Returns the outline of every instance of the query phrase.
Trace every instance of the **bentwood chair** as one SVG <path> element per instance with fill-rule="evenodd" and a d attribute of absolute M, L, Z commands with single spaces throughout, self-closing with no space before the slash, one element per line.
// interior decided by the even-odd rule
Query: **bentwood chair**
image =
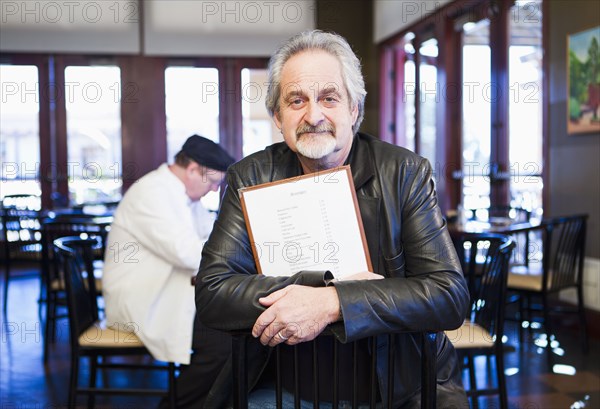
<path fill-rule="evenodd" d="M 515 245 L 511 238 L 502 234 L 466 234 L 459 242 L 458 250 L 469 285 L 472 307 L 469 315 L 461 327 L 452 331 L 445 331 L 448 337 L 465 363 L 469 374 L 469 388 L 466 394 L 472 399 L 472 408 L 479 408 L 479 396 L 490 395 L 499 395 L 500 407 L 504 409 L 508 408 L 505 377 L 504 372 L 504 348 L 503 344 L 506 289 L 509 263 L 513 249 Z M 495 356 L 497 387 L 485 388 L 478 388 L 474 358 L 480 355 Z"/>
<path fill-rule="evenodd" d="M 94 238 L 82 239 L 76 236 L 57 239 L 54 243 L 58 256 L 63 264 L 69 322 L 69 332 L 71 348 L 71 363 L 68 408 L 75 408 L 77 394 L 88 394 L 88 407 L 93 407 L 95 403 L 95 395 L 100 394 L 148 395 L 168 396 L 170 407 L 175 408 L 175 364 L 170 362 L 166 365 L 123 363 L 107 362 L 107 357 L 122 356 L 148 356 L 149 352 L 134 332 L 130 332 L 131 328 L 108 329 L 105 323 L 99 321 L 94 275 L 89 273 L 92 263 L 93 247 L 99 242 Z M 103 388 L 97 385 L 97 369 L 120 369 L 161 370 L 168 372 L 168 389 L 112 388 L 105 384 Z M 79 385 L 79 372 L 80 360 L 83 356 L 90 359 L 90 374 L 87 388 Z"/>
<path fill-rule="evenodd" d="M 64 310 L 66 303 L 65 286 L 63 265 L 55 254 L 54 240 L 67 236 L 77 236 L 85 238 L 97 238 L 97 244 L 90 250 L 94 267 L 103 259 L 108 231 L 110 226 L 111 218 L 86 217 L 80 214 L 66 214 L 42 220 L 42 255 L 43 259 L 42 286 L 42 291 L 45 295 L 46 305 L 46 316 L 44 336 L 44 363 L 48 361 L 49 346 L 55 337 L 57 321 L 62 318 L 68 318 Z M 101 295 L 102 287 L 102 281 L 97 268 L 91 268 L 94 273 L 97 293 Z"/>
<path fill-rule="evenodd" d="M 293 390 L 287 391 L 294 395 L 295 407 L 300 407 L 300 367 L 311 366 L 310 391 L 314 407 L 318 408 L 321 395 L 320 391 L 331 397 L 333 408 L 337 408 L 340 401 L 340 388 L 345 386 L 351 389 L 352 398 L 351 403 L 353 408 L 358 407 L 358 371 L 365 369 L 359 366 L 357 358 L 358 343 L 367 342 L 370 346 L 370 362 L 367 369 L 370 381 L 368 385 L 364 385 L 369 396 L 370 408 L 393 408 L 394 385 L 396 342 L 394 333 L 360 339 L 351 343 L 352 353 L 351 362 L 344 361 L 340 358 L 339 350 L 343 344 L 327 329 L 312 341 L 293 346 L 281 345 L 274 346 L 275 362 L 275 406 L 279 409 L 283 407 L 282 400 L 284 379 L 292 377 Z M 415 373 L 421 380 L 421 408 L 436 409 L 437 345 L 437 333 L 416 333 L 412 336 L 421 344 L 421 368 L 414 368 Z M 233 361 L 233 409 L 247 409 L 248 405 L 247 342 L 251 336 L 249 331 L 234 334 L 232 339 Z M 388 369 L 386 374 L 389 387 L 384 398 L 385 406 L 376 406 L 376 402 L 379 398 L 377 364 L 379 360 L 385 360 Z M 316 368 L 321 365 L 330 366 L 332 375 L 329 379 L 320 379 L 319 372 Z M 340 374 L 346 370 L 351 371 L 352 385 L 340 385 Z M 331 348 L 331 354 L 319 354 L 318 343 L 327 343 Z M 310 358 L 306 362 L 301 360 L 298 352 L 300 348 L 308 349 Z M 282 348 L 292 349 L 292 362 L 284 361 Z M 381 343 L 382 337 L 386 338 L 386 342 Z"/>
<path fill-rule="evenodd" d="M 1 210 L 4 251 L 4 263 L 5 267 L 3 301 L 3 312 L 6 313 L 8 296 L 9 284 L 11 277 L 11 269 L 14 263 L 19 262 L 30 262 L 41 263 L 42 256 L 40 213 L 41 202 L 39 196 L 31 195 L 8 195 L 3 198 L 2 203 Z"/>
<path fill-rule="evenodd" d="M 549 368 L 552 368 L 552 343 L 554 339 L 550 314 L 559 312 L 566 313 L 576 313 L 579 317 L 583 353 L 588 351 L 585 310 L 583 296 L 583 272 L 585 249 L 587 215 L 575 215 L 573 216 L 552 218 L 543 220 L 539 226 L 532 228 L 531 232 L 541 233 L 541 240 L 542 246 L 536 254 L 529 254 L 530 260 L 537 260 L 537 263 L 531 263 L 527 266 L 516 266 L 511 268 L 508 280 L 508 290 L 519 295 L 519 303 L 520 339 L 522 343 L 522 330 L 525 325 L 531 329 L 532 313 L 541 313 L 542 322 L 546 338 L 547 361 Z M 577 305 L 573 308 L 551 303 L 551 297 L 566 289 L 575 289 L 577 296 Z M 541 299 L 541 304 L 533 305 L 533 298 Z"/>

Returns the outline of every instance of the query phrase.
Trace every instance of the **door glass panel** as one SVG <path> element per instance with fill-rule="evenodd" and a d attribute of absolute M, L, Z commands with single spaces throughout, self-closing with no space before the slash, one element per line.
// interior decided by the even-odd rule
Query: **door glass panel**
<path fill-rule="evenodd" d="M 119 200 L 121 196 L 122 175 L 121 158 L 121 135 L 120 92 L 121 88 L 120 69 L 115 66 L 70 66 L 65 69 L 65 94 L 67 117 L 68 183 L 70 204 L 109 202 Z"/>
<path fill-rule="evenodd" d="M 511 9 L 509 29 L 509 82 L 510 86 L 509 111 L 509 125 L 510 195 L 510 204 L 514 207 L 522 207 L 535 212 L 542 207 L 542 189 L 543 185 L 541 176 L 543 167 L 542 142 L 542 17 L 541 0 L 531 0 L 526 2 L 519 2 Z"/>
<path fill-rule="evenodd" d="M 404 79 L 403 96 L 402 94 L 404 111 L 405 143 L 404 147 L 413 151 L 415 151 L 415 134 L 416 124 L 415 117 L 416 113 L 415 104 L 415 94 L 416 74 L 414 58 L 415 50 L 413 43 L 414 37 L 415 37 L 413 33 L 408 33 L 405 37 L 404 51 L 406 58 L 404 65 Z"/>
<path fill-rule="evenodd" d="M 422 43 L 419 51 L 421 55 L 421 63 L 419 68 L 420 78 L 420 145 L 419 154 L 428 159 L 431 163 L 436 168 L 436 111 L 438 99 L 437 74 L 437 68 L 435 64 L 435 60 L 438 55 L 438 45 L 436 39 L 431 39 Z"/>
<path fill-rule="evenodd" d="M 267 69 L 242 69 L 241 73 L 242 95 L 243 137 L 243 157 L 247 156 L 268 146 L 274 143 L 283 141 L 283 137 L 272 120 L 265 106 L 265 99 L 268 81 L 267 73 Z"/>
<path fill-rule="evenodd" d="M 172 163 L 175 155 L 181 148 L 186 139 L 194 133 L 219 143 L 219 74 L 217 68 L 179 67 L 168 67 L 165 71 L 166 114 L 167 132 L 167 162 Z"/>
<path fill-rule="evenodd" d="M 39 178 L 40 172 L 39 111 L 39 91 L 38 70 L 36 66 L 0 65 L 1 98 L 0 109 L 0 160 L 1 164 L 0 199 L 7 195 L 22 194 L 28 194 L 41 195 Z"/>
<path fill-rule="evenodd" d="M 215 68 L 183 67 L 168 67 L 165 71 L 165 78 L 167 141 L 167 162 L 173 163 L 174 157 L 181 148 L 188 137 L 195 134 L 205 137 L 217 143 L 219 142 L 219 70 Z M 220 191 L 210 192 L 201 199 L 202 204 L 209 210 L 218 210 Z"/>
<path fill-rule="evenodd" d="M 464 208 L 487 208 L 490 204 L 490 184 L 489 175 L 490 171 L 491 137 L 491 55 L 489 43 L 489 20 L 485 19 L 476 23 L 470 22 L 463 24 L 462 37 L 462 49 L 463 53 L 462 68 L 463 83 L 462 88 L 462 117 L 463 203 Z M 472 63 L 477 60 L 477 64 Z"/>
<path fill-rule="evenodd" d="M 404 92 L 405 103 L 404 118 L 406 142 L 404 147 L 413 151 L 415 151 L 415 131 L 416 127 L 415 114 L 416 113 L 415 106 L 415 92 Z M 404 66 L 405 78 L 405 85 L 409 85 L 414 86 L 416 81 L 415 64 L 412 60 L 406 61 Z"/>

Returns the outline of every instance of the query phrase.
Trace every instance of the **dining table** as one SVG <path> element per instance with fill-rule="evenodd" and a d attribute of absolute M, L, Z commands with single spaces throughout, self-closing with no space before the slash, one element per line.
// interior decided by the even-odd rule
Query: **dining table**
<path fill-rule="evenodd" d="M 537 228 L 542 224 L 541 220 L 535 219 L 525 222 L 520 221 L 516 222 L 509 218 L 492 218 L 486 221 L 485 220 L 471 219 L 462 222 L 457 220 L 447 221 L 447 227 L 449 232 L 452 237 L 456 237 L 466 233 L 494 233 L 511 235 L 528 231 Z"/>
<path fill-rule="evenodd" d="M 512 237 L 516 244 L 511 261 L 511 265 L 522 265 L 527 266 L 532 262 L 536 262 L 541 249 L 541 237 L 534 232 L 540 232 L 540 228 L 543 224 L 543 220 L 537 219 L 532 219 L 526 222 L 520 221 L 515 221 L 509 218 L 502 218 L 498 217 L 487 220 L 471 219 L 464 220 L 452 219 L 447 220 L 447 228 L 452 239 L 456 246 L 460 242 L 463 236 L 486 233 L 504 234 Z"/>

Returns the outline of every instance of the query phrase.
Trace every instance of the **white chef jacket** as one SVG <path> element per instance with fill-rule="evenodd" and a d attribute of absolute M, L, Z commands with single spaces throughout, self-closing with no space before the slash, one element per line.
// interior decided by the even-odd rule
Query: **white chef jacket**
<path fill-rule="evenodd" d="M 189 364 L 195 311 L 194 288 L 191 284 L 191 277 L 196 275 L 200 262 L 202 248 L 213 226 L 214 216 L 198 202 L 191 202 L 185 192 L 185 185 L 164 164 L 137 181 L 125 194 L 115 213 L 108 237 L 104 264 L 102 284 L 107 324 L 112 327 L 125 326 L 133 329 L 156 360 Z"/>

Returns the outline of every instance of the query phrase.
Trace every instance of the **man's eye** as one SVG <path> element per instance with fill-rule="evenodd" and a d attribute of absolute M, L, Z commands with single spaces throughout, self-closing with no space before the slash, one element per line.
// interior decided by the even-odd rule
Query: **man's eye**
<path fill-rule="evenodd" d="M 296 99 L 291 99 L 289 102 L 289 106 L 294 109 L 303 107 L 305 102 L 302 98 L 294 98 Z"/>

